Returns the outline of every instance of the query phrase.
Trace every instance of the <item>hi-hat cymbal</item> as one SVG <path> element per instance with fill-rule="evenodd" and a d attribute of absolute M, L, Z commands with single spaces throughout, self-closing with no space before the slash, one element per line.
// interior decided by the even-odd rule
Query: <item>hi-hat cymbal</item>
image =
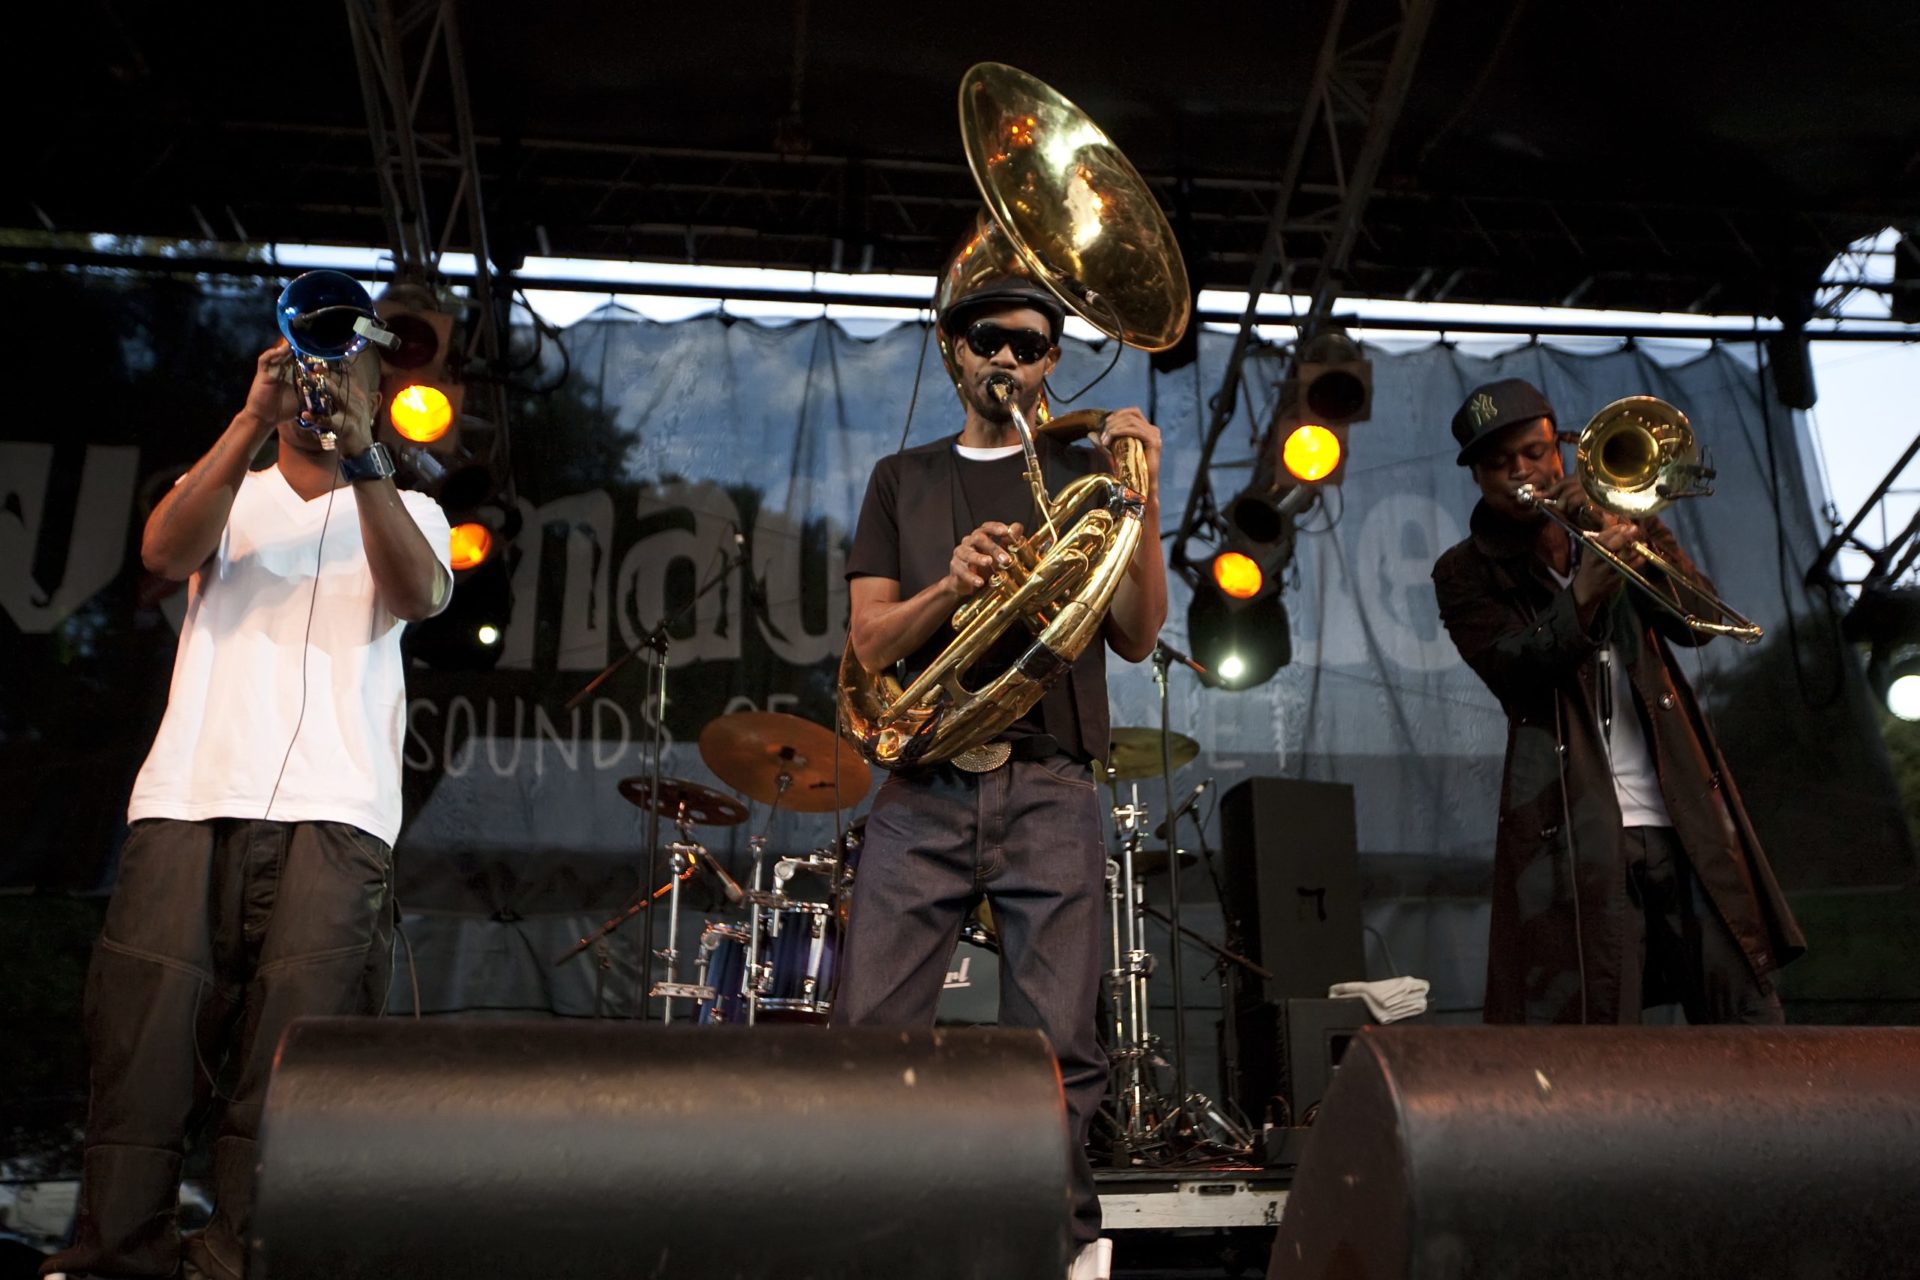
<path fill-rule="evenodd" d="M 734 799 L 705 786 L 678 779 L 661 779 L 657 812 L 671 820 L 677 819 L 684 805 L 688 823 L 701 826 L 732 826 L 745 822 L 749 816 L 746 807 Z M 618 784 L 619 793 L 631 803 L 644 810 L 657 808 L 650 800 L 652 781 L 647 775 L 624 778 Z"/>
<path fill-rule="evenodd" d="M 1111 745 L 1107 761 L 1110 774 L 1116 780 L 1131 780 L 1159 775 L 1162 771 L 1161 735 L 1158 729 L 1131 727 L 1116 727 L 1111 730 Z M 1172 767 L 1177 770 L 1197 757 L 1200 747 L 1195 739 L 1180 733 L 1170 733 L 1168 737 Z"/>
<path fill-rule="evenodd" d="M 1141 848 L 1133 854 L 1133 869 L 1136 876 L 1149 876 L 1165 874 L 1168 864 L 1167 851 L 1164 847 Z M 1181 848 L 1178 852 L 1180 868 L 1184 869 L 1198 862 L 1197 854 Z"/>
<path fill-rule="evenodd" d="M 713 720 L 700 732 L 699 749 L 703 760 L 718 778 L 755 801 L 798 812 L 823 812 L 851 807 L 866 795 L 871 772 L 854 747 L 828 728 L 793 715 L 774 712 L 738 712 Z M 790 779 L 783 795 L 779 780 L 784 773 Z"/>

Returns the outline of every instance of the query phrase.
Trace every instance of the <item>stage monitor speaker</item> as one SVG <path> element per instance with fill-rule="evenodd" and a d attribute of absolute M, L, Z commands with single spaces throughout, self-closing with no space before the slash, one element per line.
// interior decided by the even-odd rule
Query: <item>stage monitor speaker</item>
<path fill-rule="evenodd" d="M 1244 779 L 1225 793 L 1220 804 L 1226 905 L 1241 921 L 1252 958 L 1274 974 L 1265 985 L 1267 999 L 1325 998 L 1332 983 L 1365 979 L 1360 913 L 1353 788 L 1347 784 L 1266 777 Z"/>
<path fill-rule="evenodd" d="M 283 1040 L 265 1104 L 251 1274 L 268 1280 L 595 1276 L 642 1276 L 658 1280 L 924 1277 L 1059 1280 L 1069 1264 L 1069 1144 L 1058 1070 L 1042 1035 L 1027 1030 L 829 1030 L 811 1027 L 702 1027 L 591 1023 L 316 1019 L 297 1022 Z"/>
<path fill-rule="evenodd" d="M 1439 1280 L 1443 1278 L 1599 1280 L 1913 1275 L 1920 1244 L 1920 1030 L 1884 1028 L 1368 1028 L 1350 1045 L 1305 1145 L 1273 1248 L 1268 1280 Z"/>

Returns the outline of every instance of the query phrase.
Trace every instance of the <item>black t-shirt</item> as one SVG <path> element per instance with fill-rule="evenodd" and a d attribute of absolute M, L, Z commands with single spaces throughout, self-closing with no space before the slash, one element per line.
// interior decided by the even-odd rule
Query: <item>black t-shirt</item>
<path fill-rule="evenodd" d="M 967 532 L 986 522 L 1020 523 L 1024 534 L 1031 536 L 1038 524 L 1038 516 L 1026 478 L 1024 454 L 1016 449 L 1011 455 L 983 460 L 955 455 L 961 507 L 954 516 Z M 936 539 L 949 548 L 958 541 L 951 527 L 933 528 L 910 513 L 887 510 L 871 491 L 861 513 L 845 576 L 878 576 L 898 580 L 902 540 Z M 1083 748 L 1069 684 L 1065 679 L 1054 682 L 1040 701 L 996 737 L 1008 741 L 1039 734 L 1051 734 L 1066 753 L 1077 758 L 1092 758 Z M 993 648 L 962 676 L 962 683 L 976 691 L 1012 665 L 1032 642 L 1033 632 L 1018 624 L 1004 630 Z M 944 622 L 926 642 L 904 661 L 909 678 L 924 670 L 956 637 L 952 627 Z"/>

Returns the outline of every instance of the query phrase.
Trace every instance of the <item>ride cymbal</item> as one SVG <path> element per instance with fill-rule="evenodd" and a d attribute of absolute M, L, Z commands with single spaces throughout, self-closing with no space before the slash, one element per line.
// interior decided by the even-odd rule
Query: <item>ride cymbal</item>
<path fill-rule="evenodd" d="M 793 715 L 774 712 L 739 712 L 712 720 L 701 732 L 698 745 L 702 759 L 720 780 L 757 802 L 799 812 L 823 812 L 851 807 L 867 794 L 871 771 L 855 748 L 826 727 Z M 783 774 L 789 779 L 784 794 L 779 783 Z"/>

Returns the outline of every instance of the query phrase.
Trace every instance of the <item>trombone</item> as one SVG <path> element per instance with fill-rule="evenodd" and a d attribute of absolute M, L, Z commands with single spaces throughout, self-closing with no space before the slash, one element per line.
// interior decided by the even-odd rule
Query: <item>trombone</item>
<path fill-rule="evenodd" d="M 1654 514 L 1676 499 L 1711 495 L 1714 471 L 1702 463 L 1696 439 L 1684 413 L 1670 403 L 1651 396 L 1629 396 L 1605 406 L 1572 440 L 1576 447 L 1576 469 L 1583 491 L 1597 507 L 1632 521 Z M 1638 538 L 1630 548 L 1666 578 L 1676 590 L 1670 594 L 1618 554 L 1605 547 L 1529 483 L 1515 490 L 1521 503 L 1539 509 L 1690 629 L 1709 635 L 1724 635 L 1750 645 L 1762 639 L 1763 629 L 1730 606 L 1721 597 Z M 1712 617 L 1685 608 L 1676 597 L 1685 591 L 1706 607 Z"/>

